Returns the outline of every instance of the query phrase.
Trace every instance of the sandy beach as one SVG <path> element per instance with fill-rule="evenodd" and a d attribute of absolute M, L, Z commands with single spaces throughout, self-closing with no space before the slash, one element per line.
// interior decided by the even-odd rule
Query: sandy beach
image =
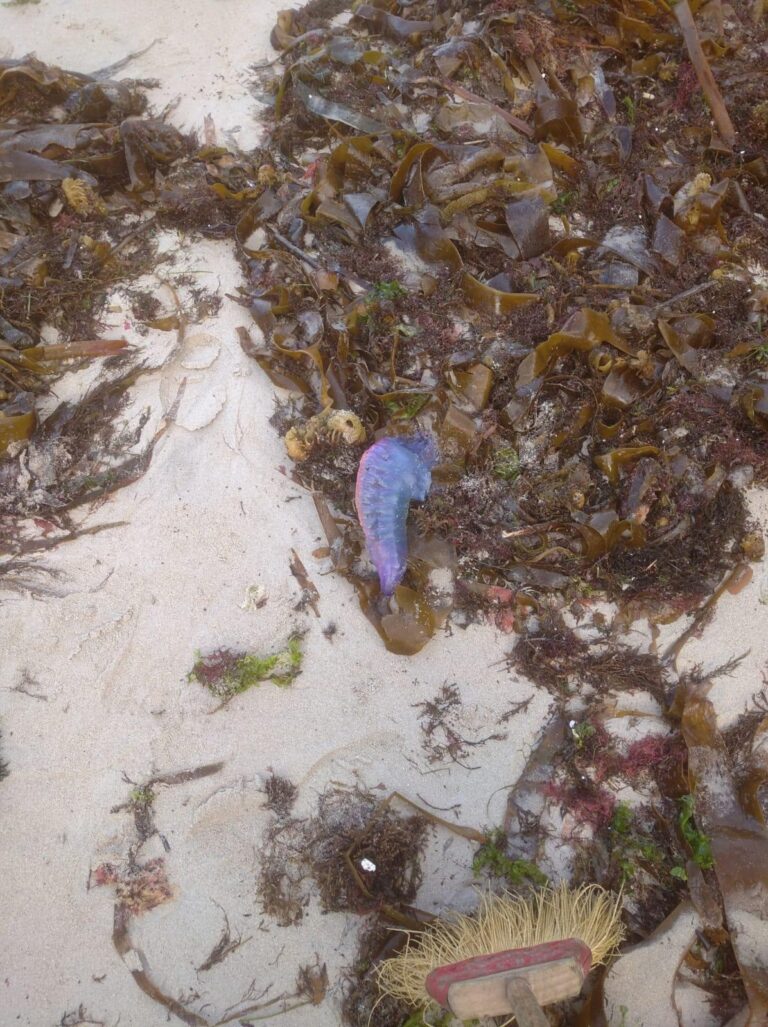
<path fill-rule="evenodd" d="M 178 347 L 172 332 L 138 332 L 127 298 L 115 295 L 105 327 L 140 347 L 151 368 L 133 389 L 128 420 L 150 411 L 143 437 L 164 426 L 147 473 L 106 500 L 74 512 L 79 525 L 117 525 L 54 549 L 44 560 L 46 574 L 2 595 L 0 612 L 0 726 L 10 774 L 0 787 L 0 1027 L 90 1023 L 123 1027 L 160 1027 L 174 1018 L 137 986 L 131 971 L 144 968 L 163 991 L 213 1025 L 246 1000 L 292 993 L 299 967 L 325 963 L 330 987 L 324 1000 L 275 1017 L 285 1027 L 339 1027 L 344 968 L 354 957 L 360 918 L 324 912 L 311 888 L 301 924 L 283 928 L 263 913 L 256 887 L 261 849 L 273 821 L 263 787 L 272 772 L 297 785 L 296 816 L 312 816 L 326 787 L 369 788 L 382 797 L 396 791 L 452 820 L 481 830 L 501 822 L 508 788 L 519 776 L 550 715 L 551 696 L 503 666 L 515 638 L 488 626 L 452 627 L 413 658 L 390 654 L 362 613 L 352 586 L 312 553 L 325 544 L 311 495 L 290 480 L 283 443 L 270 424 L 276 390 L 238 344 L 238 325 L 258 335 L 247 311 L 231 298 L 242 278 L 232 243 L 194 240 L 170 233 L 162 246 L 174 258 L 149 285 L 167 308 L 169 276 L 187 271 L 225 299 L 216 315 L 190 325 Z M 260 138 L 260 107 L 250 90 L 249 66 L 274 54 L 268 40 L 280 0 L 103 1 L 43 0 L 35 5 L 0 8 L 0 55 L 19 57 L 31 51 L 46 62 L 89 73 L 157 42 L 119 74 L 160 80 L 150 102 L 182 130 L 202 133 L 208 116 L 219 138 L 248 149 Z M 755 564 L 753 580 L 738 596 L 725 595 L 703 637 L 687 645 L 683 665 L 710 668 L 746 652 L 735 672 L 716 680 L 710 693 L 723 728 L 744 711 L 768 664 L 768 568 Z M 137 843 L 136 822 L 125 805 L 144 782 L 177 776 L 154 789 L 154 833 L 141 848 L 142 863 L 162 858 L 172 898 L 133 922 L 129 948 L 121 955 L 113 939 L 114 895 L 98 879 L 99 868 L 121 865 Z M 303 634 L 303 673 L 287 688 L 267 681 L 219 709 L 206 690 L 187 678 L 198 653 L 226 647 L 264 653 L 282 649 L 293 632 Z M 467 908 L 473 903 L 472 844 L 434 827 L 417 904 L 424 909 Z M 643 993 L 654 967 L 619 975 L 609 990 L 610 1023 L 616 1027 L 714 1027 L 718 1022 L 696 996 L 679 998 L 693 1011 L 678 1022 L 668 1008 L 645 1019 Z M 467 765 L 431 758 L 416 705 L 433 699 L 445 685 L 456 685 L 462 701 L 454 727 L 466 739 L 498 736 L 472 751 Z M 302 589 L 288 567 L 295 551 L 319 593 L 317 611 L 301 605 Z M 201 970 L 226 925 L 244 943 L 213 968 Z M 692 926 L 676 923 L 654 958 L 664 961 Z M 768 498 L 753 491 L 752 511 L 766 525 Z M 643 646 L 649 636 L 638 627 L 627 640 Z M 680 623 L 663 628 L 662 639 L 678 635 Z M 504 714 L 530 698 L 524 710 L 504 721 Z M 202 777 L 182 773 L 219 764 Z M 65 378 L 56 390 L 79 387 Z"/>

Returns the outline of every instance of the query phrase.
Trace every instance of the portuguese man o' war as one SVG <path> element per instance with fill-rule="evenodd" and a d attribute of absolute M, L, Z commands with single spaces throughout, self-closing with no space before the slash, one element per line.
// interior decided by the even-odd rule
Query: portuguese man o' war
<path fill-rule="evenodd" d="M 382 593 L 387 596 L 391 595 L 404 576 L 407 563 L 407 545 L 406 524 L 410 501 L 426 499 L 431 483 L 431 471 L 439 457 L 436 444 L 429 435 L 421 435 L 381 438 L 363 454 L 358 471 L 355 496 L 358 515 L 372 560 L 378 573 Z"/>

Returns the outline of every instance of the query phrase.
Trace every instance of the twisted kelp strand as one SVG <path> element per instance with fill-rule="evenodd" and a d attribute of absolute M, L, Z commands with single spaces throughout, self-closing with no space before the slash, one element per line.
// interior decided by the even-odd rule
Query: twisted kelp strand
<path fill-rule="evenodd" d="M 361 459 L 356 482 L 356 501 L 357 511 L 371 557 L 378 573 L 382 594 L 391 595 L 404 576 L 407 563 L 407 544 L 406 527 L 409 505 L 412 500 L 423 501 L 427 496 L 431 483 L 431 469 L 437 462 L 439 456 L 436 444 L 429 435 L 383 438 L 370 447 Z"/>

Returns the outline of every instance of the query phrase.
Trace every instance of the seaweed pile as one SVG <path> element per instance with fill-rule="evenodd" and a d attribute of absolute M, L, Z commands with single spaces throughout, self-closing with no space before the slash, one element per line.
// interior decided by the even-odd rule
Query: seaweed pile
<path fill-rule="evenodd" d="M 146 91 L 154 82 L 113 78 L 137 53 L 90 76 L 47 65 L 34 56 L 0 61 L 0 495 L 0 550 L 7 559 L 1 570 L 5 587 L 36 587 L 36 568 L 25 558 L 90 530 L 77 527 L 70 514 L 76 506 L 99 499 L 144 473 L 159 435 L 147 437 L 148 410 L 122 419 L 138 376 L 165 357 L 128 345 L 124 338 L 105 339 L 104 314 L 117 289 L 140 333 L 154 329 L 182 334 L 186 326 L 221 303 L 180 273 L 164 283 L 172 299 L 170 312 L 141 278 L 151 273 L 156 283 L 171 273 L 172 254 L 159 255 L 155 240 L 162 229 L 194 230 L 215 238 L 230 235 L 234 222 L 208 184 L 211 150 L 148 112 Z M 70 389 L 59 400 L 53 385 L 66 373 L 98 359 L 85 391 Z M 236 162 L 232 159 L 220 177 L 238 176 Z"/>
<path fill-rule="evenodd" d="M 705 623 L 722 592 L 742 589 L 763 553 L 762 534 L 749 517 L 745 489 L 768 480 L 768 220 L 768 130 L 766 40 L 761 4 L 598 0 L 323 3 L 280 14 L 272 39 L 282 58 L 257 70 L 260 98 L 272 104 L 273 124 L 264 151 L 274 178 L 243 213 L 236 230 L 249 282 L 248 302 L 265 344 L 240 340 L 276 384 L 295 393 L 272 418 L 294 460 L 293 477 L 312 491 L 328 544 L 322 554 L 355 585 L 365 613 L 394 652 L 415 653 L 443 623 L 488 616 L 503 630 L 521 634 L 508 664 L 552 692 L 556 712 L 510 796 L 505 821 L 477 852 L 476 865 L 494 886 L 518 888 L 546 873 L 624 890 L 630 940 L 646 939 L 679 904 L 691 901 L 703 926 L 685 958 L 685 975 L 724 1023 L 747 1003 L 756 1023 L 768 1010 L 757 907 L 768 894 L 768 842 L 763 804 L 765 712 L 761 700 L 721 737 L 703 677 L 674 673 L 679 648 Z M 408 573 L 391 601 L 383 601 L 365 556 L 353 502 L 354 475 L 364 446 L 378 437 L 433 432 L 442 450 L 429 497 L 413 514 Z M 689 626 L 663 655 L 638 652 L 615 638 L 638 618 L 665 625 L 686 614 Z M 562 1009 L 560 1023 L 603 1022 L 600 982 L 584 1006 Z M 356 427 L 347 437 L 313 430 L 334 416 Z M 344 1018 L 354 1026 L 368 1017 L 349 1005 Z M 616 734 L 616 718 L 631 718 L 632 732 Z M 370 1023 L 395 1022 L 390 1009 Z M 382 955 L 364 949 L 364 967 Z"/>
<path fill-rule="evenodd" d="M 146 467 L 155 440 L 114 427 L 145 362 L 119 339 L 100 339 L 100 316 L 112 290 L 157 267 L 157 231 L 174 227 L 237 241 L 246 279 L 241 298 L 264 337 L 259 344 L 241 330 L 240 345 L 288 395 L 272 420 L 284 436 L 294 478 L 312 491 L 328 545 L 318 552 L 354 584 L 365 612 L 392 651 L 415 654 L 450 617 L 457 626 L 484 615 L 521 636 L 508 661 L 555 696 L 557 712 L 511 796 L 500 834 L 475 833 L 478 868 L 510 886 L 549 870 L 547 843 L 571 830 L 572 878 L 625 887 L 632 940 L 644 936 L 687 895 L 706 927 L 688 963 L 729 1014 L 748 1000 L 755 1016 L 768 1015 L 768 992 L 754 928 L 767 890 L 768 845 L 761 798 L 766 779 L 764 699 L 722 737 L 700 678 L 675 679 L 672 662 L 616 643 L 615 632 L 644 617 L 655 624 L 693 615 L 680 643 L 702 624 L 723 591 L 741 589 L 763 551 L 762 535 L 748 517 L 745 488 L 768 481 L 768 153 L 766 38 L 761 2 L 573 0 L 379 0 L 373 3 L 314 0 L 300 11 L 282 12 L 272 36 L 280 58 L 255 70 L 260 98 L 273 108 L 265 145 L 249 155 L 183 136 L 147 110 L 143 83 L 65 72 L 32 58 L 0 62 L 0 478 L 4 506 L 0 528 L 5 576 L 23 572 L 23 557 L 76 535 L 69 511 L 130 481 Z M 290 817 L 291 788 L 273 802 L 275 821 L 259 884 L 267 910 L 285 924 L 300 920 L 310 877 L 327 907 L 397 918 L 416 896 L 425 822 L 398 820 L 369 798 L 331 800 L 307 826 Z M 428 499 L 414 514 L 406 582 L 384 603 L 365 553 L 352 497 L 359 457 L 371 439 L 419 430 L 436 435 L 442 455 Z M 102 359 L 96 383 L 82 401 L 51 404 L 50 387 L 63 368 Z M 136 294 L 133 315 L 146 326 L 182 333 L 193 311 L 162 312 L 153 296 Z M 614 717 L 649 718 L 653 732 L 618 741 L 605 726 Z M 571 628 L 598 598 L 613 603 L 613 622 L 593 610 L 589 642 Z M 360 876 L 357 862 L 392 856 L 375 888 Z M 445 720 L 446 753 L 459 759 L 461 740 Z M 344 1015 L 357 1024 L 367 997 L 355 995 Z M 625 785 L 642 797 L 631 806 L 615 799 Z"/>
<path fill-rule="evenodd" d="M 750 5 L 708 3 L 691 19 L 688 4 L 651 0 L 630 16 L 619 3 L 416 2 L 349 5 L 325 0 L 280 15 L 272 37 L 281 59 L 257 70 L 259 96 L 273 108 L 265 146 L 247 155 L 185 136 L 146 111 L 145 83 L 112 79 L 124 62 L 88 77 L 28 59 L 0 63 L 2 273 L 0 471 L 6 497 L 2 536 L 7 552 L 26 553 L 72 535 L 66 512 L 140 474 L 152 453 L 124 456 L 142 437 L 143 422 L 122 433 L 108 429 L 143 365 L 122 339 L 99 339 L 99 318 L 111 289 L 157 266 L 154 236 L 168 226 L 237 240 L 247 278 L 242 298 L 265 337 L 259 346 L 243 331 L 241 345 L 291 397 L 273 418 L 295 459 L 294 478 L 313 490 L 333 566 L 355 583 L 363 608 L 394 652 L 418 652 L 453 609 L 455 624 L 486 614 L 505 630 L 522 629 L 529 614 L 603 597 L 618 603 L 624 623 L 644 615 L 663 622 L 699 608 L 720 586 L 739 587 L 763 544 L 747 516 L 743 487 L 768 476 L 768 382 L 764 325 L 768 293 L 765 205 L 767 192 L 764 33 Z M 366 441 L 417 429 L 435 432 L 443 455 L 428 502 L 414 512 L 409 573 L 390 604 L 382 604 L 353 510 L 354 473 Z M 83 401 L 43 410 L 40 403 L 63 364 L 102 357 L 99 381 Z M 190 311 L 162 315 L 153 296 L 136 298 L 134 314 L 146 326 L 182 331 Z M 17 527 L 23 516 L 45 523 L 21 544 Z"/>
<path fill-rule="evenodd" d="M 768 382 L 764 325 L 768 300 L 767 191 L 764 31 L 749 4 L 705 4 L 693 18 L 688 3 L 650 0 L 631 12 L 621 2 L 417 2 L 367 4 L 315 3 L 280 15 L 272 37 L 282 59 L 258 70 L 260 97 L 272 103 L 273 124 L 267 144 L 273 180 L 246 206 L 236 230 L 249 278 L 248 301 L 266 345 L 243 342 L 276 383 L 296 393 L 274 419 L 284 434 L 330 408 L 356 415 L 369 438 L 423 429 L 437 434 L 443 454 L 431 495 L 416 515 L 410 573 L 383 614 L 353 515 L 353 471 L 364 443 L 320 442 L 296 462 L 294 476 L 315 492 L 334 565 L 354 581 L 364 608 L 392 650 L 411 653 L 424 645 L 451 606 L 488 611 L 508 629 L 551 602 L 563 605 L 598 596 L 619 603 L 625 621 L 644 616 L 666 621 L 697 608 L 735 569 L 762 554 L 762 544 L 747 515 L 742 488 L 768 476 Z M 432 588 L 434 566 L 451 566 L 457 582 L 452 598 Z"/>

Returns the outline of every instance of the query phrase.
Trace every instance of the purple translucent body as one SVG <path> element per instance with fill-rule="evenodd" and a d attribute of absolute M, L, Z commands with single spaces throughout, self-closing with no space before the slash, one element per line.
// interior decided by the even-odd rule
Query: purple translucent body
<path fill-rule="evenodd" d="M 364 453 L 359 466 L 356 487 L 356 507 L 371 557 L 378 573 L 382 594 L 391 595 L 404 576 L 407 562 L 407 542 L 406 527 L 409 505 L 412 500 L 424 501 L 431 485 L 431 470 L 439 458 L 435 443 L 429 436 L 419 435 L 407 437 L 390 437 L 379 440 Z"/>

